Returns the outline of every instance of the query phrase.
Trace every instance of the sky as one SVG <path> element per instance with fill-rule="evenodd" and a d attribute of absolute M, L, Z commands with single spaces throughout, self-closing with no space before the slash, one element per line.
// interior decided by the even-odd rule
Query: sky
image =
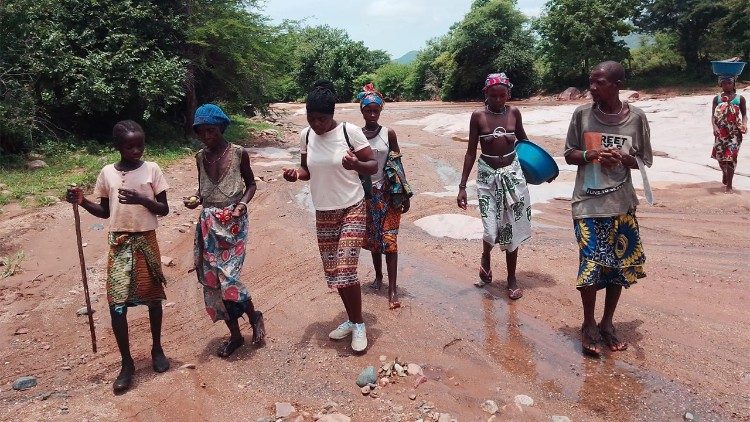
<path fill-rule="evenodd" d="M 451 25 L 461 20 L 470 7 L 472 0 L 372 0 L 366 1 L 348 0 L 265 0 L 263 6 L 265 15 L 271 18 L 273 23 L 279 23 L 286 19 L 303 20 L 308 25 L 327 25 L 346 30 L 352 40 L 363 41 L 368 48 L 385 50 L 395 59 L 410 51 L 421 49 L 428 40 L 447 33 Z M 518 0 L 518 8 L 524 13 L 530 16 L 537 16 L 545 0 Z"/>

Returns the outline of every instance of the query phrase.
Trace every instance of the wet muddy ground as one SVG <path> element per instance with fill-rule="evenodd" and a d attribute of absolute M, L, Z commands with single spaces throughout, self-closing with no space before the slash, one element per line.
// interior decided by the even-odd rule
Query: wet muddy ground
<path fill-rule="evenodd" d="M 513 303 L 506 297 L 504 255 L 494 252 L 492 266 L 496 282 L 484 289 L 475 289 L 481 248 L 481 224 L 475 201 L 465 213 L 454 205 L 466 143 L 452 139 L 466 133 L 433 131 L 414 121 L 449 121 L 469 112 L 479 104 L 387 104 L 380 122 L 397 130 L 408 177 L 417 191 L 399 234 L 399 281 L 404 307 L 390 312 L 385 293 L 362 287 L 370 347 L 365 355 L 352 356 L 347 341 L 331 342 L 326 334 L 345 318 L 338 296 L 325 287 L 314 232 L 314 217 L 306 185 L 284 183 L 279 169 L 299 160 L 299 143 L 296 133 L 277 144 L 250 149 L 254 172 L 262 179 L 251 207 L 250 240 L 243 280 L 248 284 L 257 307 L 265 313 L 269 340 L 264 348 L 244 347 L 226 361 L 213 354 L 228 330 L 211 322 L 203 310 L 201 291 L 192 273 L 192 224 L 198 212 L 184 209 L 178 199 L 195 188 L 194 162 L 189 159 L 166 170 L 173 213 L 161 219 L 158 234 L 162 254 L 174 258 L 174 266 L 164 268 L 168 279 L 163 338 L 173 369 L 159 376 L 150 369 L 148 321 L 145 309 L 130 310 L 131 342 L 138 370 L 134 389 L 119 397 L 110 392 L 120 363 L 108 319 L 103 283 L 106 243 L 100 220 L 83 216 L 85 251 L 95 303 L 100 352 L 91 354 L 86 319 L 75 314 L 83 304 L 71 212 L 66 203 L 35 211 L 8 209 L 0 218 L 2 252 L 25 250 L 24 272 L 0 282 L 0 420 L 252 420 L 273 415 L 275 402 L 291 402 L 299 412 L 317 413 L 329 401 L 355 421 L 420 419 L 427 405 L 458 420 L 485 421 L 490 417 L 479 407 L 488 398 L 505 407 L 495 420 L 546 421 L 557 415 L 576 421 L 679 421 L 690 411 L 703 421 L 750 420 L 750 374 L 748 293 L 750 200 L 746 191 L 724 196 L 717 171 L 709 182 L 706 164 L 688 156 L 680 158 L 676 140 L 661 128 L 652 130 L 654 147 L 685 163 L 684 180 L 655 177 L 656 206 L 641 205 L 638 214 L 647 257 L 647 277 L 623 293 L 614 323 L 621 337 L 630 343 L 629 350 L 594 359 L 582 356 L 579 341 L 581 314 L 579 295 L 573 286 L 577 268 L 577 248 L 572 230 L 569 198 L 575 171 L 561 165 L 561 175 L 553 184 L 532 187 L 534 236 L 519 252 L 518 276 L 525 297 Z M 429 381 L 414 388 L 414 377 L 406 377 L 381 388 L 378 398 L 363 396 L 353 381 L 364 366 L 379 365 L 379 355 L 421 364 Z M 562 154 L 564 132 L 549 129 L 572 106 L 562 105 L 546 118 L 534 121 L 535 104 L 523 103 L 527 133 L 556 157 Z M 40 385 L 28 391 L 12 391 L 11 382 L 24 374 L 36 376 Z M 278 105 L 286 119 L 302 127 L 305 120 L 299 105 Z M 361 121 L 354 105 L 339 105 L 338 119 L 357 123 Z M 369 256 L 362 253 L 359 272 L 364 283 L 374 278 Z M 533 397 L 534 405 L 521 411 L 510 405 L 517 393 Z M 698 145 L 708 154 L 711 143 L 707 138 Z M 675 104 L 702 103 L 691 96 Z M 740 171 L 748 174 L 747 161 L 740 161 Z M 195 363 L 195 369 L 177 369 L 185 363 Z"/>

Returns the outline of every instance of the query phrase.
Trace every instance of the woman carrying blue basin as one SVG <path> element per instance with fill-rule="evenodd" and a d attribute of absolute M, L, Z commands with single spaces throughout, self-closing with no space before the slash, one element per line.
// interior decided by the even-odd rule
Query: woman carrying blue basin
<path fill-rule="evenodd" d="M 515 144 L 518 139 L 527 139 L 519 109 L 506 104 L 511 92 L 512 84 L 504 73 L 489 74 L 484 83 L 485 107 L 473 112 L 470 121 L 469 142 L 464 162 L 457 200 L 457 206 L 466 211 L 467 205 L 466 184 L 477 156 L 477 148 L 481 146 L 481 153 L 478 160 L 477 187 L 480 211 L 484 229 L 482 254 L 478 280 L 474 285 L 481 288 L 492 282 L 490 253 L 496 243 L 506 252 L 508 297 L 514 300 L 521 298 L 523 293 L 517 282 L 516 271 L 518 248 L 531 237 L 531 214 L 529 190 L 515 150 Z"/>

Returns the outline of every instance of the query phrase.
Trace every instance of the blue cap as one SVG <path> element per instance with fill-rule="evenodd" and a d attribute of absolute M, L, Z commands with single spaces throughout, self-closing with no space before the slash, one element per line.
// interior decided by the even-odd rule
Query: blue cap
<path fill-rule="evenodd" d="M 230 120 L 220 107 L 214 104 L 204 104 L 196 109 L 194 117 L 193 127 L 194 129 L 201 125 L 213 125 L 226 127 L 230 124 Z"/>

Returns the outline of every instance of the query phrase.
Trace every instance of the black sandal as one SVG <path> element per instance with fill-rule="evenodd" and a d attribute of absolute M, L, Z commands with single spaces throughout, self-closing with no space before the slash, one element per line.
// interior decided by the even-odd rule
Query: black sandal
<path fill-rule="evenodd" d="M 217 356 L 224 358 L 228 358 L 236 350 L 244 344 L 244 338 L 240 337 L 239 339 L 232 339 L 224 341 L 217 351 Z"/>
<path fill-rule="evenodd" d="M 133 376 L 135 372 L 135 368 L 133 364 L 128 365 L 123 365 L 120 372 L 117 377 L 113 383 L 113 392 L 116 394 L 122 393 L 126 391 L 131 387 L 132 383 Z"/>
<path fill-rule="evenodd" d="M 581 344 L 583 353 L 593 357 L 601 357 L 602 351 L 600 347 L 600 343 L 602 342 L 602 337 L 598 329 L 595 331 L 596 335 L 594 336 L 586 332 L 585 328 L 583 326 L 581 330 L 582 339 Z"/>
<path fill-rule="evenodd" d="M 603 339 L 604 343 L 608 346 L 610 350 L 614 352 L 619 351 L 625 351 L 628 347 L 628 343 L 620 340 L 616 335 L 614 331 L 605 331 L 599 327 L 600 333 Z"/>
<path fill-rule="evenodd" d="M 160 373 L 166 372 L 170 367 L 169 361 L 165 355 L 162 351 L 155 353 L 152 350 L 152 366 L 155 372 Z"/>
<path fill-rule="evenodd" d="M 251 320 L 251 324 L 253 331 L 252 345 L 258 346 L 264 343 L 266 335 L 264 324 L 263 314 L 259 311 L 255 311 Z"/>

